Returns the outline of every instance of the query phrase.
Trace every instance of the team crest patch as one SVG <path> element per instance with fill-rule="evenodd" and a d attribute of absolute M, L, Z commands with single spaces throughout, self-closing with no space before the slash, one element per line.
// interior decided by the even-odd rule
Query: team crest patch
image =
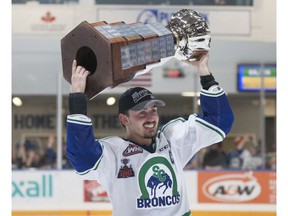
<path fill-rule="evenodd" d="M 180 202 L 180 195 L 178 191 L 177 181 L 176 176 L 170 162 L 164 157 L 160 156 L 151 158 L 144 163 L 140 169 L 138 175 L 138 183 L 140 194 L 136 201 L 136 207 L 139 209 L 143 209 L 167 207 L 171 206 L 176 205 Z"/>
<path fill-rule="evenodd" d="M 129 144 L 129 145 L 122 154 L 124 157 L 125 157 L 133 155 L 140 153 L 143 153 L 143 148 L 134 144 Z"/>
<path fill-rule="evenodd" d="M 135 176 L 134 172 L 131 165 L 128 168 L 127 164 L 128 164 L 130 160 L 128 159 L 122 159 L 121 161 L 124 165 L 125 166 L 121 166 L 120 170 L 119 170 L 117 178 L 126 178 Z"/>

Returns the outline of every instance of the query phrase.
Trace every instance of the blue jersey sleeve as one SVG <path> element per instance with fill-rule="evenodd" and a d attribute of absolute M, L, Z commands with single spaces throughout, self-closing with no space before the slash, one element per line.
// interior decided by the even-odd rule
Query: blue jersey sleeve
<path fill-rule="evenodd" d="M 93 168 L 101 158 L 103 151 L 101 144 L 96 140 L 95 141 L 92 125 L 91 119 L 83 115 L 67 115 L 67 138 L 66 153 L 69 160 L 74 169 L 78 172 L 81 173 Z"/>
<path fill-rule="evenodd" d="M 234 121 L 234 116 L 230 105 L 226 95 L 223 89 L 214 92 L 202 89 L 200 95 L 200 101 L 203 114 L 199 115 L 197 115 L 197 117 L 202 119 L 219 128 L 227 135 L 231 129 Z"/>

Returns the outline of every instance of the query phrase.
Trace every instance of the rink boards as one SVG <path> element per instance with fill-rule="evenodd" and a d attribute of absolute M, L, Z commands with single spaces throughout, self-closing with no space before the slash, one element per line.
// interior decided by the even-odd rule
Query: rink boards
<path fill-rule="evenodd" d="M 26 171 L 12 171 L 12 208 L 13 216 L 31 216 L 35 215 L 40 216 L 48 215 L 61 216 L 74 216 L 112 215 L 112 209 L 105 190 L 101 186 L 97 181 L 85 181 L 75 174 L 74 171 L 42 171 L 28 170 Z M 220 172 L 200 171 L 186 171 L 185 175 L 188 193 L 188 197 L 193 216 L 208 216 L 212 215 L 231 216 L 272 216 L 276 215 L 276 172 L 270 171 L 259 171 L 255 172 L 237 171 L 224 171 Z"/>

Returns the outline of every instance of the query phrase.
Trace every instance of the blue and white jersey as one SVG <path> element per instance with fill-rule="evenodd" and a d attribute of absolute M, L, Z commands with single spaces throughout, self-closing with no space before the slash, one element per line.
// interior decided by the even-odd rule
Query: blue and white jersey
<path fill-rule="evenodd" d="M 202 89 L 200 96 L 203 113 L 202 115 L 191 114 L 188 119 L 178 118 L 170 121 L 160 129 L 153 143 L 155 151 L 154 153 L 147 151 L 139 145 L 130 141 L 116 136 L 99 139 L 95 139 L 91 119 L 83 115 L 69 115 L 67 118 L 67 155 L 77 174 L 88 180 L 97 180 L 105 188 L 107 192 L 113 207 L 113 216 L 140 216 L 145 215 L 154 216 L 165 215 L 186 216 L 191 215 L 184 178 L 183 169 L 187 163 L 200 149 L 223 140 L 231 129 L 234 119 L 233 114 L 226 96 L 223 89 L 213 92 L 207 91 Z"/>

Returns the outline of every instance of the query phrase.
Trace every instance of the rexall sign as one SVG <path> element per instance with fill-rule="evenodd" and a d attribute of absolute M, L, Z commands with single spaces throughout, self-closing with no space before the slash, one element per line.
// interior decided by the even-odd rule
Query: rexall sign
<path fill-rule="evenodd" d="M 12 197 L 13 199 L 26 198 L 24 199 L 31 198 L 52 198 L 53 196 L 53 176 L 50 174 L 42 173 L 39 175 L 30 175 L 25 173 L 22 178 L 13 179 L 12 184 Z"/>

